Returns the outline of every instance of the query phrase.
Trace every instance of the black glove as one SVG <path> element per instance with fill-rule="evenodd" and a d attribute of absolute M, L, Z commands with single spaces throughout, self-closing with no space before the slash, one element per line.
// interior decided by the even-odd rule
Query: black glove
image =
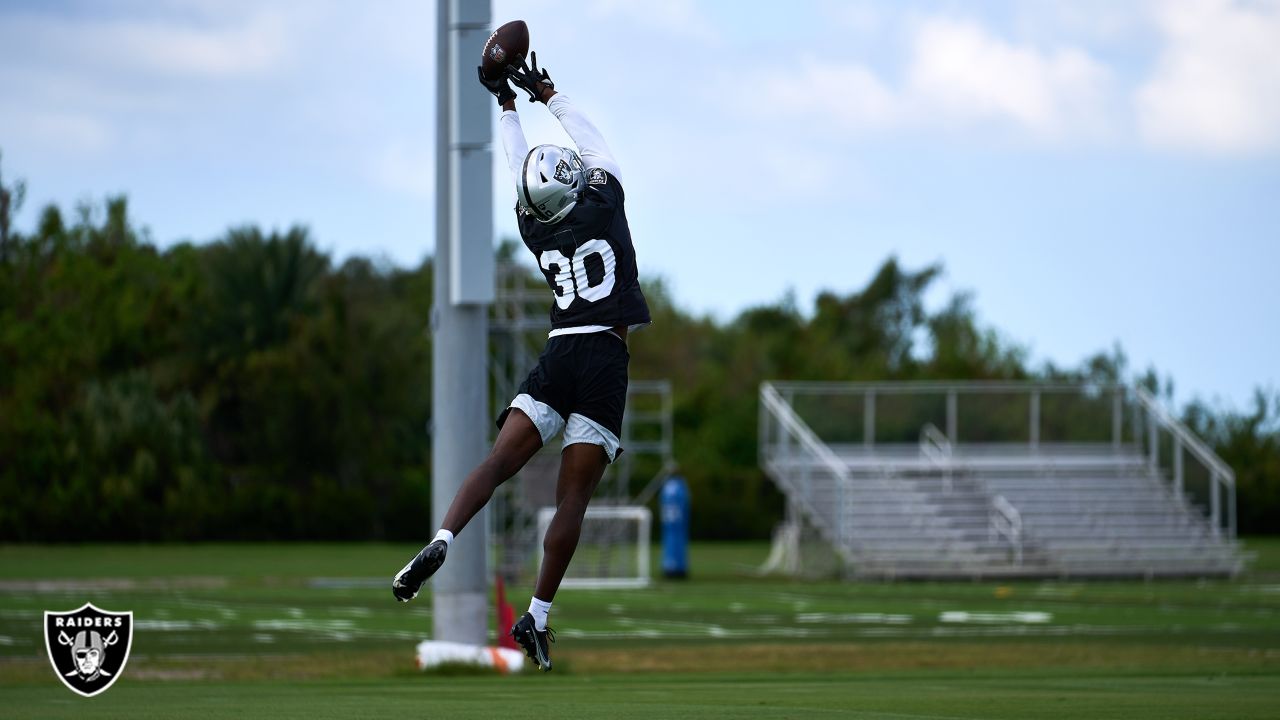
<path fill-rule="evenodd" d="M 554 84 L 545 69 L 539 69 L 536 60 L 536 52 L 531 52 L 531 67 L 521 59 L 519 65 L 513 64 L 508 65 L 506 69 L 507 75 L 517 87 L 527 92 L 530 96 L 530 102 L 536 102 L 542 100 L 541 96 L 544 89 L 554 89 Z"/>
<path fill-rule="evenodd" d="M 480 83 L 491 93 L 496 96 L 497 101 L 500 106 L 509 101 L 514 100 L 517 96 L 508 83 L 506 77 L 502 76 L 494 80 L 490 80 L 486 78 L 481 67 L 477 65 L 477 72 Z"/>

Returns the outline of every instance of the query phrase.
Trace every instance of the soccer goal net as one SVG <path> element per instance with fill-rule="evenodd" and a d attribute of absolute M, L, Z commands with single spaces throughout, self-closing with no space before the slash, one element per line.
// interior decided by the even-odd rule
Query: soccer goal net
<path fill-rule="evenodd" d="M 648 586 L 650 578 L 650 540 L 651 514 L 647 507 L 640 506 L 600 506 L 587 509 L 578 546 L 561 587 L 596 589 L 615 588 L 636 588 Z M 545 507 L 538 512 L 538 539 L 544 538 L 556 508 Z M 541 566 L 543 551 L 539 541 L 538 548 L 538 561 Z"/>

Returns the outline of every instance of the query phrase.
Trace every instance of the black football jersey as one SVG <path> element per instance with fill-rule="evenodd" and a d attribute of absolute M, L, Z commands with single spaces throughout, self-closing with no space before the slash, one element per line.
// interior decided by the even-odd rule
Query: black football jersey
<path fill-rule="evenodd" d="M 585 191 L 572 211 L 560 222 L 548 225 L 516 207 L 522 240 L 534 255 L 556 299 L 549 311 L 553 330 L 583 326 L 632 327 L 650 323 L 650 313 L 639 283 L 635 254 L 624 209 L 624 191 L 617 178 L 601 168 L 588 168 L 585 173 Z"/>

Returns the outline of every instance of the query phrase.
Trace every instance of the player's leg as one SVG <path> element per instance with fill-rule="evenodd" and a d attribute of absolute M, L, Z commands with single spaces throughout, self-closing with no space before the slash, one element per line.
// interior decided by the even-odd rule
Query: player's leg
<path fill-rule="evenodd" d="M 601 479 L 609 460 L 604 449 L 598 445 L 580 443 L 567 446 L 563 450 L 556 494 L 556 510 L 543 539 L 544 555 L 535 590 L 535 597 L 549 603 L 553 600 L 577 547 L 587 506 Z"/>
<path fill-rule="evenodd" d="M 392 579 L 393 596 L 404 603 L 416 596 L 423 582 L 432 576 L 443 563 L 453 538 L 491 498 L 494 490 L 518 471 L 539 448 L 563 429 L 568 411 L 563 408 L 564 400 L 557 392 L 555 358 L 557 345 L 553 339 L 544 350 L 538 364 L 522 384 L 518 394 L 498 419 L 499 435 L 488 457 L 468 475 L 457 492 L 434 539 Z"/>
<path fill-rule="evenodd" d="M 543 446 L 543 433 L 526 412 L 518 407 L 511 407 L 503 417 L 502 427 L 488 456 L 466 478 L 453 499 L 436 537 L 415 556 L 393 579 L 393 594 L 401 603 L 415 598 L 423 583 L 439 569 L 445 560 L 450 543 L 463 528 L 490 500 L 495 489 L 512 476 Z"/>
<path fill-rule="evenodd" d="M 529 609 L 511 629 L 511 635 L 542 670 L 548 671 L 552 668 L 549 643 L 555 639 L 546 623 L 551 604 L 577 546 L 586 509 L 609 461 L 609 457 L 600 445 L 578 443 L 564 447 L 556 493 L 556 510 L 543 539 L 544 554 L 534 595 Z M 571 416 L 571 425 L 576 416 Z"/>
<path fill-rule="evenodd" d="M 549 607 L 576 549 L 587 506 L 606 468 L 622 450 L 619 439 L 627 392 L 629 355 L 625 341 L 612 331 L 578 335 L 571 341 L 573 377 L 577 390 L 564 430 L 564 447 L 557 487 L 557 508 L 544 538 L 544 556 L 531 609 L 539 628 L 545 627 L 545 606 Z"/>
<path fill-rule="evenodd" d="M 535 592 L 528 611 L 512 629 L 512 636 L 544 671 L 551 669 L 549 643 L 554 639 L 547 625 L 551 604 L 577 547 L 587 507 L 606 468 L 621 452 L 619 438 L 626 398 L 628 353 L 624 342 L 613 333 L 594 333 L 573 339 L 576 393 L 564 431 L 565 437 L 557 488 L 556 510 L 543 540 L 544 554 Z"/>
<path fill-rule="evenodd" d="M 513 408 L 507 417 L 488 457 L 468 475 L 459 489 L 444 517 L 441 527 L 456 536 L 477 513 L 488 503 L 497 487 L 515 475 L 542 446 L 542 437 L 534 423 L 520 408 Z"/>

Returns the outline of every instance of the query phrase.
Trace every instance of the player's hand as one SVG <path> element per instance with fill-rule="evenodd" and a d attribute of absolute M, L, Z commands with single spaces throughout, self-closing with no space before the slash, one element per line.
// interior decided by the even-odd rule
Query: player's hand
<path fill-rule="evenodd" d="M 538 68 L 536 58 L 536 52 L 531 52 L 530 57 L 530 64 L 526 65 L 522 58 L 520 65 L 512 64 L 507 66 L 507 75 L 515 85 L 530 95 L 530 102 L 541 101 L 544 91 L 548 89 L 554 90 L 554 84 L 548 74 L 547 70 Z"/>
<path fill-rule="evenodd" d="M 517 96 L 510 86 L 505 76 L 494 80 L 488 80 L 485 76 L 481 67 L 477 65 L 477 72 L 480 83 L 492 94 L 496 96 L 499 106 L 503 105 L 507 102 L 515 100 Z"/>

